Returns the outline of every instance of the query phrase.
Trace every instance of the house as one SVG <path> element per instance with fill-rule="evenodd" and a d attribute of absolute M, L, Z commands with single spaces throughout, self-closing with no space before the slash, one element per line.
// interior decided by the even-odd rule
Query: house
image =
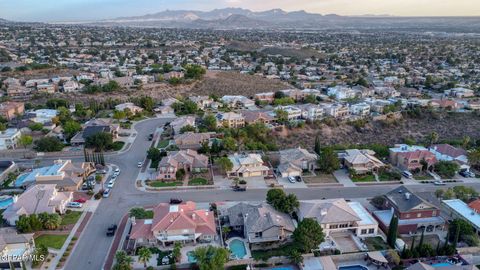
<path fill-rule="evenodd" d="M 425 167 L 430 170 L 437 161 L 436 156 L 426 148 L 422 146 L 411 146 L 404 144 L 398 144 L 393 148 L 389 148 L 390 156 L 390 161 L 393 165 L 398 167 L 403 170 L 414 171 L 422 171 Z"/>
<path fill-rule="evenodd" d="M 75 92 L 80 89 L 80 85 L 76 81 L 70 80 L 64 83 L 62 87 L 63 87 L 63 91 L 67 93 L 71 92 Z"/>
<path fill-rule="evenodd" d="M 195 117 L 193 116 L 181 116 L 183 117 L 179 117 L 170 123 L 170 125 L 172 128 L 174 132 L 174 134 L 180 134 L 181 129 L 184 127 L 189 126 L 196 127 L 195 121 Z"/>
<path fill-rule="evenodd" d="M 435 108 L 439 108 L 449 110 L 457 110 L 461 108 L 462 107 L 459 103 L 454 100 L 448 99 L 443 99 L 439 100 L 438 99 L 434 100 L 431 100 L 430 105 Z"/>
<path fill-rule="evenodd" d="M 333 103 L 335 104 L 329 104 L 324 106 L 326 115 L 336 118 L 338 118 L 342 119 L 348 116 L 350 112 L 348 106 L 338 103 Z"/>
<path fill-rule="evenodd" d="M 253 107 L 255 106 L 255 102 L 252 100 L 244 96 L 236 96 L 226 95 L 221 98 L 221 101 L 226 104 L 227 104 L 228 107 L 233 108 L 242 108 L 240 107 L 246 108 Z"/>
<path fill-rule="evenodd" d="M 24 103 L 22 102 L 14 102 L 9 101 L 1 103 L 0 104 L 0 116 L 4 118 L 8 121 L 12 120 L 12 119 L 17 117 L 23 115 L 25 109 L 24 107 Z"/>
<path fill-rule="evenodd" d="M 188 133 L 178 134 L 174 136 L 174 140 L 179 149 L 190 149 L 197 150 L 201 148 L 203 143 L 208 143 L 210 139 L 215 133 L 213 132 L 204 133 L 200 133 L 186 132 Z"/>
<path fill-rule="evenodd" d="M 0 131 L 0 150 L 14 149 L 17 148 L 18 139 L 21 137 L 21 131 L 15 128 L 9 128 L 4 131 Z"/>
<path fill-rule="evenodd" d="M 196 104 L 199 109 L 205 109 L 211 106 L 211 105 L 214 101 L 213 99 L 208 96 L 190 96 L 189 99 L 190 100 Z"/>
<path fill-rule="evenodd" d="M 38 184 L 30 187 L 26 191 L 14 198 L 13 204 L 9 205 L 2 214 L 3 219 L 10 225 L 13 227 L 21 215 L 27 215 L 43 213 L 43 212 L 52 213 L 58 212 L 61 214 L 65 213 L 66 208 L 66 204 L 72 200 L 72 192 L 58 192 L 55 184 Z"/>
<path fill-rule="evenodd" d="M 123 111 L 128 110 L 134 114 L 135 114 L 139 113 L 143 111 L 143 108 L 137 106 L 130 102 L 126 103 L 123 103 L 115 106 L 115 110 L 118 111 Z"/>
<path fill-rule="evenodd" d="M 374 211 L 373 214 L 379 223 L 381 229 L 385 232 L 387 232 L 392 216 L 395 215 L 398 219 L 398 230 L 399 234 L 421 234 L 423 230 L 426 233 L 433 233 L 439 230 L 444 230 L 445 220 L 441 217 L 439 208 L 416 195 L 405 186 L 400 186 L 384 195 L 385 201 L 383 207 L 385 210 Z"/>
<path fill-rule="evenodd" d="M 282 177 L 297 176 L 301 176 L 304 171 L 312 171 L 316 169 L 318 156 L 317 155 L 309 152 L 305 149 L 298 147 L 300 148 L 295 148 L 283 150 L 280 151 L 280 157 L 279 166 L 277 167 L 278 173 L 280 173 Z"/>
<path fill-rule="evenodd" d="M 322 106 L 314 104 L 303 104 L 305 105 L 301 105 L 297 106 L 301 109 L 301 117 L 304 119 L 312 121 L 317 120 L 319 120 L 323 118 L 325 114 L 325 110 Z"/>
<path fill-rule="evenodd" d="M 352 89 L 348 87 L 340 86 L 334 86 L 336 87 L 331 87 L 327 89 L 327 94 L 328 96 L 332 96 L 336 99 L 338 100 L 354 98 L 356 96 L 356 92 Z"/>
<path fill-rule="evenodd" d="M 225 113 L 218 113 L 216 116 L 217 120 L 217 124 L 219 127 L 236 128 L 240 128 L 245 126 L 245 119 L 242 114 L 240 114 L 232 112 L 227 112 Z"/>
<path fill-rule="evenodd" d="M 218 239 L 214 214 L 213 212 L 207 209 L 197 209 L 197 205 L 194 202 L 188 201 L 180 204 L 175 204 L 161 203 L 153 208 L 153 219 L 138 219 L 132 218 L 132 225 L 129 238 L 135 242 L 134 246 L 155 246 L 159 244 L 166 246 L 178 242 L 185 244 L 190 243 L 196 244 L 199 243 L 209 243 Z"/>
<path fill-rule="evenodd" d="M 349 170 L 353 170 L 356 174 L 361 174 L 370 173 L 374 171 L 378 171 L 381 168 L 385 167 L 385 164 L 374 156 L 375 152 L 371 150 L 365 149 L 361 150 L 357 149 L 348 149 L 339 155 L 339 156 L 343 162 L 344 166 L 348 168 Z"/>
<path fill-rule="evenodd" d="M 349 109 L 350 109 L 350 113 L 354 115 L 365 116 L 366 116 L 370 114 L 370 105 L 364 102 L 360 103 L 359 103 L 351 105 Z"/>
<path fill-rule="evenodd" d="M 343 199 L 329 199 L 325 200 L 300 201 L 298 213 L 299 220 L 306 218 L 313 218 L 319 223 L 326 237 L 332 234 L 339 233 L 350 232 L 359 237 L 367 237 L 376 236 L 378 231 L 378 223 L 362 205 L 357 202 L 348 202 Z"/>
<path fill-rule="evenodd" d="M 452 199 L 450 200 L 443 200 L 442 203 L 448 215 L 451 219 L 461 219 L 469 223 L 472 227 L 477 235 L 480 235 L 480 214 L 478 211 L 479 201 L 478 199 L 472 203 L 467 204 L 459 199 Z"/>
<path fill-rule="evenodd" d="M 32 89 L 26 87 L 21 85 L 8 85 L 7 88 L 7 95 L 10 97 L 17 98 L 21 98 L 30 95 L 32 91 Z"/>
<path fill-rule="evenodd" d="M 407 270 L 478 270 L 478 268 L 474 265 L 454 265 L 450 264 L 444 265 L 443 264 L 439 265 L 432 265 L 422 262 L 418 262 L 404 269 Z"/>
<path fill-rule="evenodd" d="M 293 99 L 296 101 L 302 100 L 304 97 L 303 93 L 298 89 L 286 89 L 284 90 L 280 90 L 284 95 Z"/>
<path fill-rule="evenodd" d="M 9 227 L 0 228 L 0 257 L 5 259 L 0 260 L 0 269 L 21 269 L 22 262 L 27 261 L 30 255 L 32 255 L 35 249 L 34 234 L 20 234 L 13 228 Z"/>
<path fill-rule="evenodd" d="M 395 88 L 391 87 L 375 87 L 374 90 L 375 94 L 383 98 L 388 98 L 397 97 L 401 96 L 401 93 L 396 90 Z"/>
<path fill-rule="evenodd" d="M 275 118 L 270 114 L 266 112 L 258 111 L 242 111 L 241 114 L 244 118 L 245 123 L 248 124 L 253 124 L 257 123 L 270 124 L 274 122 Z"/>
<path fill-rule="evenodd" d="M 446 96 L 451 96 L 457 98 L 463 98 L 476 96 L 474 90 L 468 89 L 461 87 L 458 88 L 454 88 L 447 90 L 443 91 Z"/>
<path fill-rule="evenodd" d="M 208 170 L 209 159 L 206 155 L 198 154 L 195 150 L 187 149 L 189 150 L 184 150 L 169 152 L 167 156 L 162 159 L 159 164 L 157 171 L 157 179 L 162 180 L 176 180 L 176 172 L 182 168 L 185 172 L 200 172 Z"/>
<path fill-rule="evenodd" d="M 74 163 L 70 160 L 55 160 L 53 165 L 34 169 L 28 173 L 20 175 L 14 183 L 15 187 L 24 187 L 33 184 L 55 184 L 58 191 L 77 191 L 81 186 L 85 178 L 95 171 L 95 167 L 94 163 L 88 162 L 84 162 Z"/>
<path fill-rule="evenodd" d="M 55 93 L 56 89 L 54 85 L 49 83 L 44 83 L 46 84 L 38 84 L 36 87 L 38 92 L 43 93 L 50 93 L 48 94 Z"/>
<path fill-rule="evenodd" d="M 83 145 L 88 137 L 95 135 L 102 132 L 111 134 L 114 140 L 118 138 L 119 128 L 120 128 L 118 124 L 111 124 L 109 121 L 100 119 L 92 119 L 83 125 L 83 130 L 79 132 L 73 137 L 71 138 L 70 143 L 75 146 Z"/>
<path fill-rule="evenodd" d="M 468 152 L 463 149 L 447 144 L 437 144 L 430 147 L 429 150 L 431 152 L 435 155 L 436 159 L 440 161 L 451 161 L 455 162 L 460 165 L 461 170 L 462 169 L 469 170 L 470 166 L 468 164 L 468 160 L 467 153 Z"/>
<path fill-rule="evenodd" d="M 228 171 L 227 174 L 228 177 L 246 177 L 244 178 L 253 177 L 258 177 L 267 176 L 269 173 L 269 167 L 265 166 L 263 160 L 259 154 L 240 154 L 234 153 L 236 154 L 228 156 L 233 165 L 232 170 Z"/>
<path fill-rule="evenodd" d="M 283 111 L 287 113 L 287 118 L 289 121 L 294 120 L 300 119 L 302 116 L 302 110 L 295 106 L 289 105 L 285 106 L 277 106 L 275 109 L 275 111 Z"/>
<path fill-rule="evenodd" d="M 269 103 L 269 104 L 273 102 L 274 100 L 275 93 L 273 92 L 263 92 L 265 93 L 261 93 L 255 94 L 254 99 L 259 101 Z"/>
<path fill-rule="evenodd" d="M 265 245 L 279 245 L 290 240 L 294 230 L 295 230 L 295 224 L 289 215 L 275 210 L 271 205 L 264 203 L 257 205 L 241 202 L 233 205 L 220 206 L 219 210 L 220 214 L 220 220 L 224 221 L 224 226 L 229 227 L 234 231 L 242 235 L 250 244 L 252 249 L 260 248 Z"/>
<path fill-rule="evenodd" d="M 184 73 L 182 72 L 175 71 L 171 71 L 171 72 L 166 73 L 163 75 L 165 80 L 169 80 L 173 78 L 175 78 L 180 79 L 184 77 Z"/>
<path fill-rule="evenodd" d="M 39 109 L 32 112 L 29 112 L 30 117 L 31 116 L 30 120 L 31 120 L 34 122 L 43 124 L 50 123 L 54 117 L 56 117 L 58 113 L 58 111 L 54 109 Z"/>

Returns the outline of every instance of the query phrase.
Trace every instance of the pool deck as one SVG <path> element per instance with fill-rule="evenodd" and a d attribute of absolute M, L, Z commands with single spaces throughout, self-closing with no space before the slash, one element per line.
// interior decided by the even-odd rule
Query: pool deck
<path fill-rule="evenodd" d="M 217 242 L 213 242 L 209 243 L 205 243 L 193 245 L 187 245 L 181 248 L 181 256 L 180 263 L 189 263 L 187 253 L 194 250 L 199 247 L 212 245 L 213 246 L 219 247 L 221 245 Z"/>
<path fill-rule="evenodd" d="M 340 262 L 336 264 L 337 267 L 341 267 L 359 265 L 363 266 L 370 270 L 377 270 L 377 267 L 373 265 L 369 266 L 367 266 L 365 261 L 361 260 L 357 260 L 353 261 L 348 261 Z"/>
<path fill-rule="evenodd" d="M 229 248 L 230 242 L 232 242 L 234 240 L 238 240 L 243 242 L 246 252 L 246 256 L 245 254 L 244 258 L 237 258 L 240 259 L 247 259 L 251 258 L 251 252 L 249 248 L 249 246 L 245 239 L 238 237 L 234 237 L 229 239 L 226 241 L 226 243 Z"/>

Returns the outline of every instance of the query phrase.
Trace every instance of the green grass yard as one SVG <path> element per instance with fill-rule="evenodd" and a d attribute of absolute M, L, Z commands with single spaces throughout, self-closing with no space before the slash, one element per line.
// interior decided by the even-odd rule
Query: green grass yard
<path fill-rule="evenodd" d="M 45 234 L 47 235 L 42 235 L 36 238 L 35 239 L 35 245 L 38 246 L 42 245 L 55 249 L 61 249 L 68 236 L 68 234 L 62 235 L 51 235 Z"/>
<path fill-rule="evenodd" d="M 364 175 L 355 175 L 351 176 L 352 181 L 355 182 L 374 182 L 375 180 L 375 176 L 371 174 L 366 174 Z"/>
<path fill-rule="evenodd" d="M 154 181 L 150 181 L 148 184 L 149 186 L 154 187 L 167 187 L 182 186 L 183 183 L 181 182 L 168 182 Z"/>
<path fill-rule="evenodd" d="M 62 220 L 61 224 L 62 226 L 64 225 L 75 224 L 78 220 L 82 214 L 82 212 L 80 211 L 71 211 L 62 216 Z"/>
<path fill-rule="evenodd" d="M 164 148 L 168 146 L 169 144 L 169 140 L 160 140 L 157 145 L 157 148 Z"/>
<path fill-rule="evenodd" d="M 192 186 L 203 185 L 208 185 L 208 180 L 203 178 L 196 178 L 189 180 L 188 185 Z"/>

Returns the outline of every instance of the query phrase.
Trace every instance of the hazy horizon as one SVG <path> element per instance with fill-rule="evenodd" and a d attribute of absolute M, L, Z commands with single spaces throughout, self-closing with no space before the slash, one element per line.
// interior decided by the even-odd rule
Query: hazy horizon
<path fill-rule="evenodd" d="M 254 0 L 139 0 L 132 1 L 128 0 L 19 0 L 15 1 L 9 0 L 0 0 L 0 18 L 18 21 L 43 21 L 47 22 L 106 19 L 127 16 L 136 16 L 159 12 L 166 10 L 200 10 L 205 11 L 230 7 L 238 7 L 256 11 L 260 11 L 278 8 L 288 11 L 303 10 L 311 13 L 334 14 L 349 16 L 372 15 L 411 16 L 413 17 L 424 16 L 480 16 L 480 2 L 476 0 L 444 0 L 440 3 L 436 0 L 308 0 L 269 0 L 261 2 Z"/>

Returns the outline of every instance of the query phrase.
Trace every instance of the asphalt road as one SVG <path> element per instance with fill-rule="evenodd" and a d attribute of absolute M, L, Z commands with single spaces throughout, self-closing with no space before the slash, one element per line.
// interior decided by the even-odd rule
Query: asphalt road
<path fill-rule="evenodd" d="M 114 223 L 118 223 L 122 217 L 132 207 L 157 204 L 161 202 L 167 202 L 171 198 L 177 198 L 199 202 L 230 201 L 260 201 L 265 199 L 267 189 L 248 190 L 244 192 L 235 192 L 228 190 L 194 190 L 180 191 L 146 192 L 140 191 L 135 188 L 135 181 L 140 169 L 136 166 L 138 161 L 143 161 L 145 154 L 151 143 L 147 138 L 148 134 L 154 132 L 156 128 L 165 124 L 170 119 L 152 119 L 141 122 L 135 126 L 137 137 L 128 151 L 120 154 L 107 156 L 105 161 L 118 165 L 121 171 L 109 198 L 102 199 L 96 211 L 81 236 L 64 269 L 73 270 L 96 269 L 102 269 L 106 257 L 113 238 L 105 235 L 106 228 Z M 344 198 L 349 199 L 373 197 L 377 195 L 382 195 L 399 185 L 386 185 L 384 186 L 344 187 L 312 188 L 302 189 L 287 189 L 286 192 L 295 193 L 299 199 L 303 200 L 329 198 Z M 413 185 L 408 186 L 415 192 L 432 192 L 439 187 L 427 184 Z M 465 184 L 476 188 L 480 190 L 480 184 Z M 447 184 L 444 188 L 449 187 Z"/>

